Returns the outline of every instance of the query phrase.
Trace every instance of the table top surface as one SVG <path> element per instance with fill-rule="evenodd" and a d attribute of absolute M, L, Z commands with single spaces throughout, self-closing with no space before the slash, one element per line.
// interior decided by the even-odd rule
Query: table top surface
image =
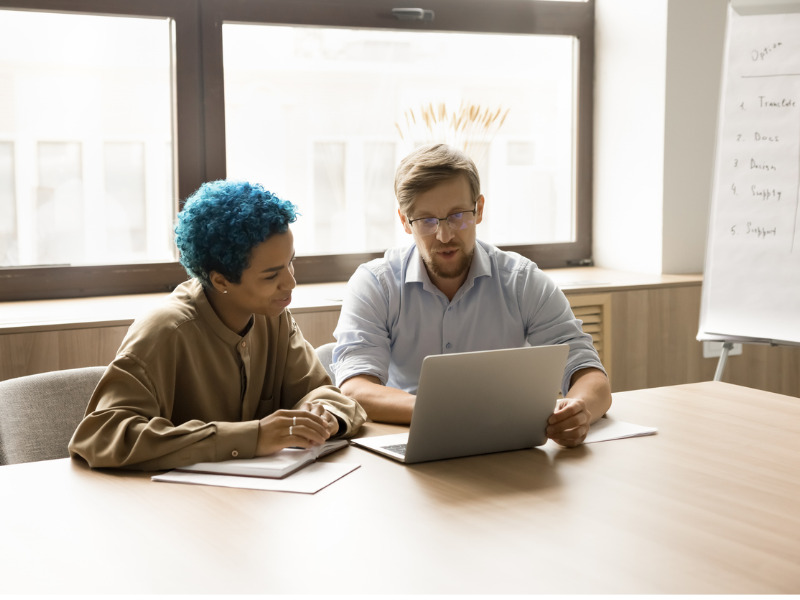
<path fill-rule="evenodd" d="M 543 593 L 734 594 L 800 593 L 800 399 L 714 382 L 615 393 L 611 417 L 658 428 L 657 435 L 562 448 L 550 442 L 541 448 L 405 466 L 351 445 L 323 460 L 360 464 L 360 468 L 313 495 L 151 482 L 148 474 L 89 469 L 83 462 L 66 459 L 0 467 L 0 593 L 259 593 L 524 594 Z M 399 429 L 368 423 L 363 436 Z"/>

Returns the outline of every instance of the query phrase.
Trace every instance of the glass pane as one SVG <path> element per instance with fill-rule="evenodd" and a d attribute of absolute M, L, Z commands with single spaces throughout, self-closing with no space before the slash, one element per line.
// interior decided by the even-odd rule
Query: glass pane
<path fill-rule="evenodd" d="M 341 228 L 347 225 L 344 221 L 345 195 L 345 144 L 335 142 L 316 142 L 313 149 L 314 169 L 314 182 L 313 195 L 316 200 L 313 206 L 314 212 L 314 238 L 321 247 L 328 247 L 332 244 L 337 232 L 346 230 Z"/>
<path fill-rule="evenodd" d="M 4 238 L 0 238 L 3 265 L 64 264 L 99 264 L 175 260 L 174 244 L 169 232 L 175 213 L 172 121 L 172 22 L 164 18 L 137 18 L 0 10 L 0 143 L 10 143 L 14 154 L 9 159 L 16 192 L 8 201 L 5 190 L 0 190 L 1 222 L 17 222 L 18 250 L 3 250 Z M 0 170 L 6 164 L 0 155 Z M 4 224 L 0 236 L 6 236 Z"/>
<path fill-rule="evenodd" d="M 366 142 L 364 148 L 364 168 L 362 174 L 364 181 L 364 190 L 363 197 L 365 204 L 362 214 L 366 217 L 363 226 L 366 232 L 366 249 L 382 248 L 386 241 L 387 232 L 392 232 L 397 222 L 396 209 L 396 202 L 393 191 L 396 148 L 392 142 Z"/>
<path fill-rule="evenodd" d="M 17 264 L 18 257 L 17 218 L 15 196 L 13 152 L 13 144 L 9 142 L 0 142 L 0 215 L 3 215 L 0 219 L 0 267 Z"/>
<path fill-rule="evenodd" d="M 479 165 L 487 212 L 477 234 L 483 239 L 502 245 L 574 241 L 575 190 L 574 156 L 576 39 L 564 36 L 502 35 L 282 26 L 224 23 L 223 28 L 225 85 L 227 176 L 258 181 L 276 194 L 297 204 L 302 215 L 295 226 L 297 255 L 375 251 L 411 241 L 398 222 L 393 187 L 394 171 L 399 160 L 419 144 L 440 141 L 464 147 Z"/>
<path fill-rule="evenodd" d="M 111 237 L 114 241 L 113 247 L 108 249 L 121 258 L 125 256 L 133 256 L 146 257 L 146 208 L 145 169 L 145 147 L 143 143 L 127 142 L 109 142 L 104 145 L 104 175 L 106 219 Z"/>
<path fill-rule="evenodd" d="M 37 166 L 38 178 L 35 226 L 36 239 L 34 259 L 39 264 L 67 264 L 84 262 L 85 218 L 81 147 L 79 143 L 71 142 L 59 143 L 39 143 L 37 147 Z"/>

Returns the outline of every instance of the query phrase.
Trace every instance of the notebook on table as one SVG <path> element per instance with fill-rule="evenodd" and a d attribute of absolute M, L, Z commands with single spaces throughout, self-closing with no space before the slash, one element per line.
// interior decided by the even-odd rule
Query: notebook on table
<path fill-rule="evenodd" d="M 347 446 L 348 440 L 336 439 L 307 449 L 297 448 L 285 448 L 274 454 L 266 456 L 243 459 L 232 459 L 215 462 L 202 462 L 177 468 L 177 471 L 270 478 L 283 478 L 324 456 Z"/>
<path fill-rule="evenodd" d="M 414 411 L 409 431 L 404 433 L 353 439 L 351 443 L 405 463 L 414 463 L 529 448 L 541 445 L 547 441 L 546 430 L 548 419 L 555 409 L 569 349 L 566 344 L 428 356 L 423 361 Z"/>

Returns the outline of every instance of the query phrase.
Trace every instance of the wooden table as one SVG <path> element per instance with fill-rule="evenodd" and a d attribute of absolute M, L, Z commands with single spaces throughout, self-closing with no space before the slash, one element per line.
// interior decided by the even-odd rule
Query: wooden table
<path fill-rule="evenodd" d="M 538 449 L 406 466 L 350 446 L 325 460 L 360 463 L 361 468 L 314 495 L 256 491 L 150 482 L 148 475 L 94 470 L 69 459 L 0 467 L 0 593 L 261 593 L 524 594 L 543 593 L 736 594 L 800 593 L 800 399 L 714 382 L 617 393 L 611 413 L 615 418 L 660 428 L 655 436 L 592 444 L 569 450 L 550 444 Z M 384 432 L 388 426 L 369 424 L 364 434 Z"/>

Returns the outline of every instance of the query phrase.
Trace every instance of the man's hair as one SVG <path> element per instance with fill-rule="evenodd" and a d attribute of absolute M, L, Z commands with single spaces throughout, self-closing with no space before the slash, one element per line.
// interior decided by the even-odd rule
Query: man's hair
<path fill-rule="evenodd" d="M 220 180 L 205 183 L 187 199 L 183 209 L 179 212 L 175 228 L 176 244 L 180 253 L 180 261 L 189 275 L 198 279 L 206 287 L 211 285 L 209 276 L 212 271 L 220 273 L 230 282 L 239 284 L 243 271 L 249 266 L 251 250 L 274 234 L 286 232 L 290 223 L 297 219 L 296 206 L 279 198 L 256 183 Z"/>
<path fill-rule="evenodd" d="M 418 194 L 425 192 L 442 182 L 463 174 L 467 178 L 472 194 L 472 200 L 476 201 L 480 194 L 480 181 L 478 171 L 473 161 L 463 152 L 444 144 L 434 144 L 419 147 L 401 161 L 396 171 L 394 188 L 400 210 L 404 214 L 408 215 Z"/>

